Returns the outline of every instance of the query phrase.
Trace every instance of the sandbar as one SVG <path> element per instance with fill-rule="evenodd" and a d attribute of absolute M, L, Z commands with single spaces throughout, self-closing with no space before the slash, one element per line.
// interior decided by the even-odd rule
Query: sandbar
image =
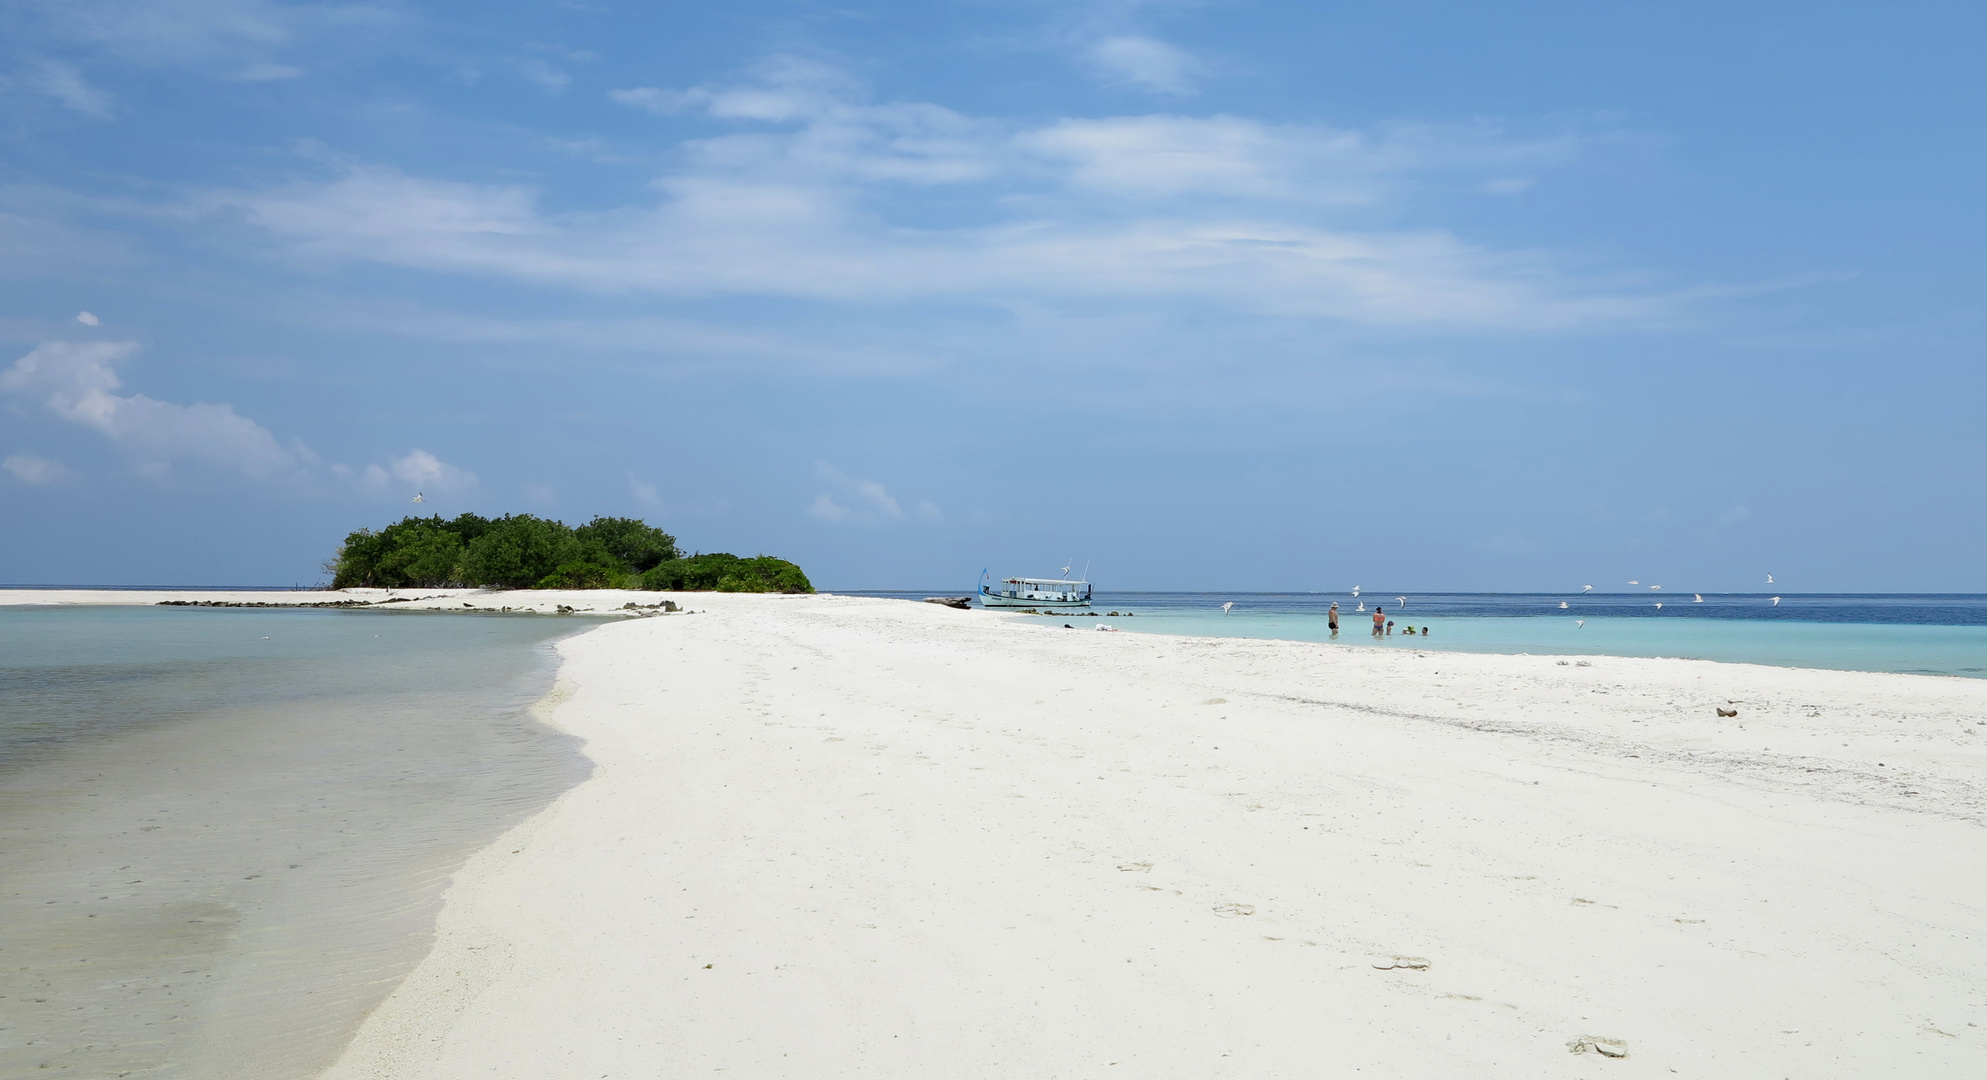
<path fill-rule="evenodd" d="M 1759 667 L 1681 660 L 1501 656 L 1097 632 L 993 613 L 866 598 L 698 595 L 687 613 L 613 623 L 565 640 L 553 725 L 583 738 L 594 774 L 469 861 L 446 892 L 432 951 L 371 1016 L 328 1077 L 1107 1077 L 1957 1076 L 1987 1074 L 1987 835 L 1987 681 Z"/>

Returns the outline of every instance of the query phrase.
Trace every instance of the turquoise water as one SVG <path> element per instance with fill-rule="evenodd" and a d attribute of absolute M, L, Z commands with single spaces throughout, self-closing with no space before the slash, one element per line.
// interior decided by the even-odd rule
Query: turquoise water
<path fill-rule="evenodd" d="M 1126 631 L 1330 642 L 1324 611 L 1335 600 L 1342 606 L 1340 644 L 1468 652 L 1677 657 L 1784 666 L 1987 677 L 1987 597 L 1888 595 L 1786 596 L 1777 605 L 1764 595 L 1713 595 L 1695 603 L 1693 594 L 1651 595 L 1445 594 L 1409 595 L 1404 608 L 1393 593 L 1368 593 L 1358 598 L 1312 594 L 1101 594 L 1097 611 L 1132 610 L 1136 617 L 1101 620 Z M 1376 640 L 1371 633 L 1370 610 L 1377 602 L 1396 623 L 1394 634 Z M 1429 628 L 1429 636 L 1402 634 L 1407 625 Z M 1236 605 L 1225 615 L 1220 604 L 1231 601 Z"/>
<path fill-rule="evenodd" d="M 1767 594 L 1615 593 L 1563 594 L 1409 594 L 1393 590 L 1365 590 L 1362 595 L 1303 593 L 1164 593 L 1098 592 L 1091 614 L 1039 616 L 1045 621 L 1088 629 L 1100 623 L 1128 632 L 1279 639 L 1364 646 L 1495 653 L 1677 657 L 1798 667 L 1987 677 L 1987 596 L 1972 594 L 1886 594 L 1782 595 L 1778 604 Z M 1371 633 L 1371 609 L 1378 603 L 1396 623 L 1394 634 L 1376 640 Z M 1333 601 L 1340 604 L 1342 633 L 1334 640 L 1324 615 Z M 1408 625 L 1430 629 L 1426 637 L 1401 633 Z M 916 598 L 935 593 L 869 593 Z"/>
<path fill-rule="evenodd" d="M 213 1080 L 313 1077 L 426 948 L 441 888 L 462 859 L 584 777 L 588 768 L 574 741 L 537 724 L 528 711 L 553 682 L 554 639 L 595 624 L 592 620 L 393 612 L 0 606 L 0 968 L 0 1076 L 88 1075 Z"/>
<path fill-rule="evenodd" d="M 1785 666 L 1987 677 L 1987 626 L 1673 620 L 1591 617 L 1581 626 L 1567 617 L 1421 616 L 1411 609 L 1398 620 L 1395 634 L 1375 640 L 1367 616 L 1343 617 L 1340 644 L 1465 652 L 1680 657 Z M 1323 618 L 1317 616 L 1236 613 L 1224 616 L 1217 607 L 1211 611 L 1139 609 L 1136 617 L 1101 620 L 1122 630 L 1166 634 L 1243 637 L 1325 642 L 1331 640 Z M 1430 629 L 1428 636 L 1402 634 L 1399 628 L 1409 624 Z"/>

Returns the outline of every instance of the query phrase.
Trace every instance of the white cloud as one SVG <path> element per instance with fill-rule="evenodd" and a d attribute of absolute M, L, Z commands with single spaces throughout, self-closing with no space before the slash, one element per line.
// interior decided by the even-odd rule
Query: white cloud
<path fill-rule="evenodd" d="M 24 451 L 10 455 L 0 462 L 0 467 L 20 481 L 32 485 L 44 485 L 56 482 L 67 477 L 70 471 L 60 463 L 31 452 Z"/>
<path fill-rule="evenodd" d="M 689 104 L 682 93 L 653 87 L 634 87 L 636 88 L 610 90 L 607 94 L 608 98 L 616 103 L 662 115 L 670 115 L 683 111 Z"/>
<path fill-rule="evenodd" d="M 631 496 L 638 502 L 646 506 L 659 508 L 662 504 L 657 487 L 653 484 L 642 480 L 630 471 L 626 476 Z"/>
<path fill-rule="evenodd" d="M 39 345 L 0 374 L 0 390 L 39 400 L 57 417 L 96 431 L 130 455 L 139 473 L 164 480 L 187 468 L 242 475 L 250 480 L 312 486 L 328 475 L 371 495 L 394 495 L 403 488 L 457 491 L 476 484 L 475 476 L 419 448 L 386 463 L 356 470 L 339 464 L 323 466 L 318 456 L 298 438 L 282 443 L 267 428 L 235 412 L 231 405 L 200 402 L 188 405 L 158 400 L 144 395 L 115 393 L 124 385 L 114 366 L 138 350 L 129 342 L 49 342 Z"/>
<path fill-rule="evenodd" d="M 290 65 L 271 63 L 255 63 L 242 68 L 230 77 L 236 81 L 253 82 L 277 81 L 299 78 L 303 73 L 303 69 Z"/>
<path fill-rule="evenodd" d="M 473 487 L 477 482 L 474 474 L 441 461 L 429 451 L 414 449 L 400 457 L 391 460 L 385 465 L 368 465 L 360 476 L 360 484 L 368 493 L 380 496 L 399 496 L 432 492 L 453 493 Z"/>
<path fill-rule="evenodd" d="M 853 511 L 837 503 L 829 494 L 823 493 L 809 506 L 806 512 L 808 516 L 816 520 L 833 523 L 848 521 L 853 515 Z"/>
<path fill-rule="evenodd" d="M 616 92 L 618 99 L 647 108 L 697 108 L 744 130 L 683 144 L 685 166 L 654 180 L 655 199 L 603 211 L 545 213 L 533 188 L 412 176 L 392 168 L 332 162 L 333 179 L 201 196 L 190 212 L 237 212 L 299 260 L 380 263 L 607 293 L 693 297 L 755 295 L 867 304 L 946 300 L 1014 307 L 1189 305 L 1233 314 L 1447 329 L 1549 329 L 1653 318 L 1678 301 L 1580 281 L 1546 254 L 1489 250 L 1439 229 L 1350 227 L 1331 220 L 1338 207 L 1384 204 L 1407 186 L 1454 172 L 1474 186 L 1516 167 L 1539 168 L 1578 154 L 1576 138 L 1514 139 L 1493 126 L 1402 126 L 1360 131 L 1214 117 L 1156 116 L 1071 120 L 1020 128 L 926 104 L 865 104 L 839 73 L 803 62 L 779 61 L 748 85 Z M 977 223 L 943 228 L 891 219 L 902 188 L 950 187 L 952 200 L 982 207 Z"/>
<path fill-rule="evenodd" d="M 1091 52 L 1092 58 L 1110 81 L 1169 96 L 1186 96 L 1195 93 L 1194 78 L 1201 65 L 1190 54 L 1166 42 L 1140 35 L 1105 37 L 1094 45 Z"/>
<path fill-rule="evenodd" d="M 330 35 L 375 32 L 404 25 L 411 16 L 399 5 L 386 2 L 283 3 L 276 0 L 15 0 L 7 6 L 28 26 L 31 18 L 51 37 L 97 48 L 123 61 L 148 65 L 183 65 L 238 69 L 242 64 L 268 60 L 270 53 L 308 41 L 321 46 Z"/>
<path fill-rule="evenodd" d="M 30 66 L 26 71 L 8 80 L 28 90 L 51 97 L 73 111 L 98 118 L 108 118 L 112 113 L 112 98 L 107 92 L 90 84 L 73 65 L 53 60 L 42 60 Z"/>
<path fill-rule="evenodd" d="M 898 501 L 879 481 L 851 477 L 823 461 L 815 466 L 819 477 L 828 482 L 833 490 L 819 495 L 807 508 L 806 515 L 815 520 L 833 524 L 879 525 L 906 520 L 908 516 Z M 922 519 L 935 520 L 943 518 L 939 508 L 930 502 L 920 502 L 915 514 Z"/>
<path fill-rule="evenodd" d="M 84 325 L 94 327 L 100 325 L 100 321 L 99 317 L 88 311 L 81 311 L 75 317 L 76 321 Z"/>
<path fill-rule="evenodd" d="M 203 403 L 182 405 L 139 395 L 117 395 L 122 382 L 111 365 L 136 351 L 136 344 L 108 342 L 78 343 L 53 342 L 40 345 L 0 375 L 0 388 L 27 395 L 41 395 L 48 408 L 61 418 L 98 431 L 136 457 L 142 470 L 159 475 L 182 463 L 238 472 L 253 479 L 278 479 L 294 473 L 305 463 L 307 454 L 298 443 L 285 448 L 266 428 L 236 413 L 230 405 Z"/>
<path fill-rule="evenodd" d="M 538 59 L 527 59 L 520 64 L 520 69 L 524 77 L 548 93 L 555 95 L 563 93 L 571 83 L 571 76 Z"/>

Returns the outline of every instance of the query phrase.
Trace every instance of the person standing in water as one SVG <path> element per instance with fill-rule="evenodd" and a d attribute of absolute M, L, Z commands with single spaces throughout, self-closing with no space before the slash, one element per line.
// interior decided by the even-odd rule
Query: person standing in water
<path fill-rule="evenodd" d="M 1378 637 L 1383 635 L 1385 627 L 1385 620 L 1383 607 L 1376 605 L 1372 616 L 1373 626 L 1373 635 Z"/>
<path fill-rule="evenodd" d="M 1339 618 L 1339 606 L 1337 602 L 1332 602 L 1328 614 L 1328 626 L 1332 637 L 1336 637 L 1340 631 Z"/>

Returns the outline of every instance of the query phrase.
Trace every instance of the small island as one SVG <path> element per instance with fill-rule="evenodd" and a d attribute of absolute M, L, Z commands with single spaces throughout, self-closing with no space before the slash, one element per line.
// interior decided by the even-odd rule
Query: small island
<path fill-rule="evenodd" d="M 579 527 L 522 513 L 491 519 L 467 512 L 453 519 L 409 517 L 377 531 L 363 528 L 349 534 L 325 568 L 333 576 L 331 587 L 422 588 L 475 587 L 501 589 L 620 589 L 770 593 L 811 593 L 815 591 L 800 567 L 789 561 L 765 555 L 747 558 L 727 553 L 701 553 L 684 556 L 672 535 L 635 518 L 598 517 Z"/>

